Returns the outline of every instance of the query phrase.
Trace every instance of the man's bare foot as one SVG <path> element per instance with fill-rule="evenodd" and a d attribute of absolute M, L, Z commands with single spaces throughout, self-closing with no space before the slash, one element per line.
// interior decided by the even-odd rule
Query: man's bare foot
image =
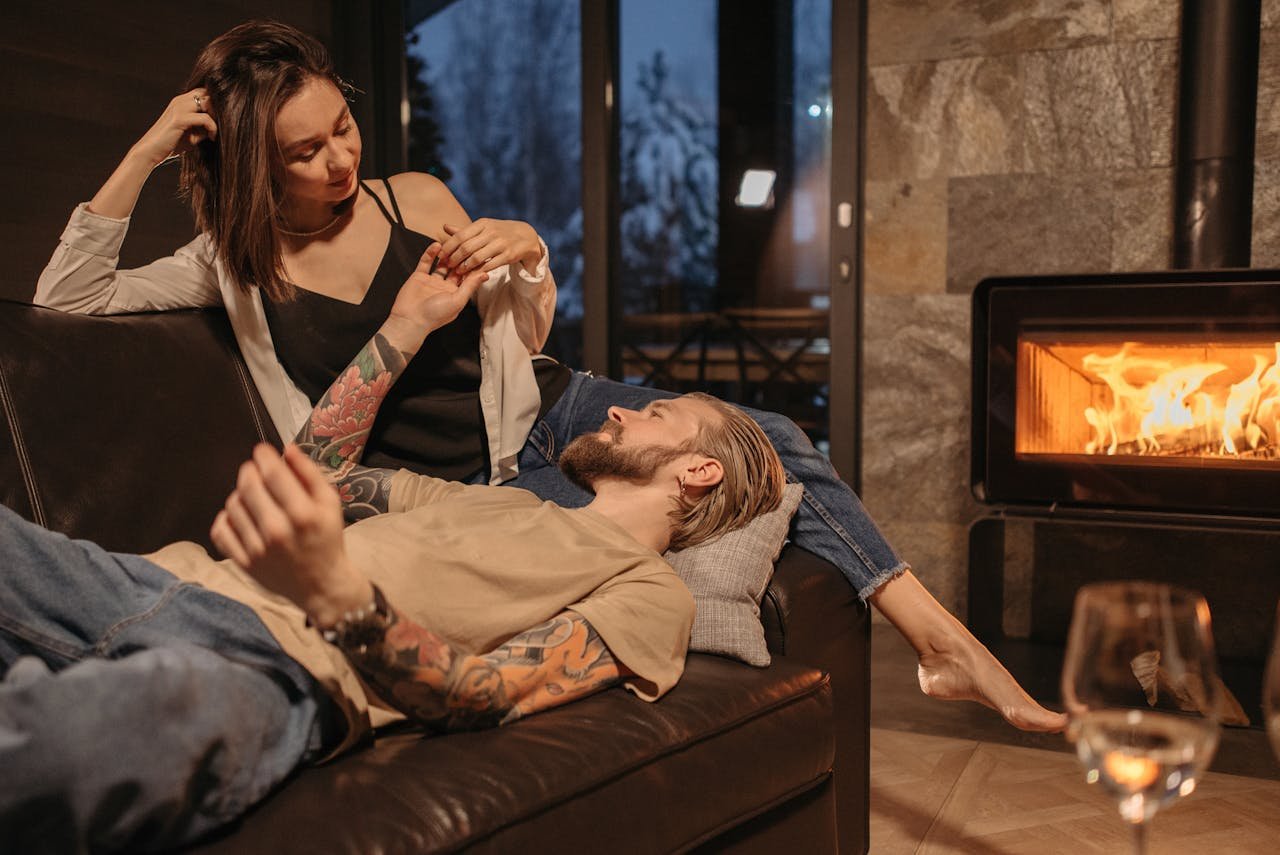
<path fill-rule="evenodd" d="M 918 652 L 918 682 L 924 694 L 937 699 L 976 701 L 996 711 L 1013 726 L 1026 731 L 1057 732 L 1066 728 L 1067 716 L 1046 709 L 1029 696 L 996 658 L 907 571 L 882 585 L 870 600 Z"/>

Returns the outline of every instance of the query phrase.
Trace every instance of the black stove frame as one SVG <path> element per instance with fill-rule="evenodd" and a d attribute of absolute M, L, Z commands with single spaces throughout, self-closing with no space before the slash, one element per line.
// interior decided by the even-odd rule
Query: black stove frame
<path fill-rule="evenodd" d="M 1119 338 L 1189 332 L 1226 336 L 1253 335 L 1280 340 L 1280 270 L 1217 270 L 1127 274 L 1003 277 L 983 279 L 973 294 L 973 392 L 971 488 L 982 503 L 1091 515 L 1099 513 L 1173 514 L 1267 520 L 1280 519 L 1280 461 L 1240 462 L 1182 458 L 1153 461 L 1087 455 L 1017 456 L 1014 452 L 1017 341 L 1020 333 L 1051 332 L 1099 332 Z"/>

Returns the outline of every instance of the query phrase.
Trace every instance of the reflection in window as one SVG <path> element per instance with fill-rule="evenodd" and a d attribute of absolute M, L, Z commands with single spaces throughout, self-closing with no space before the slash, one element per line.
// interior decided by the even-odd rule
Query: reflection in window
<path fill-rule="evenodd" d="M 572 366 L 581 362 L 582 277 L 580 0 L 458 0 L 421 21 L 412 19 L 414 3 L 406 2 L 406 52 L 410 102 L 409 169 L 434 173 L 447 184 L 471 217 L 521 219 L 533 224 L 548 246 L 559 293 L 556 317 L 547 351 Z"/>

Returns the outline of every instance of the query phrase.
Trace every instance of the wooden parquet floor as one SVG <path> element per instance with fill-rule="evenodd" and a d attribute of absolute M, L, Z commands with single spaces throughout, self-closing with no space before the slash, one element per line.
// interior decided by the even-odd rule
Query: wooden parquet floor
<path fill-rule="evenodd" d="M 1099 788 L 1088 786 L 1073 754 L 875 728 L 872 732 L 871 851 L 877 855 L 965 853 L 980 855 L 1064 855 L 1129 852 L 1128 830 L 1120 820 L 1113 802 Z M 1155 817 L 1148 840 L 1152 855 L 1199 853 L 1254 855 L 1280 852 L 1280 782 L 1209 772 L 1195 793 Z"/>
<path fill-rule="evenodd" d="M 889 626 L 876 626 L 873 635 L 871 766 L 871 854 L 878 855 L 969 853 L 976 855 L 1065 855 L 1131 852 L 1128 830 L 1106 793 L 1085 783 L 1082 770 L 1062 735 L 1025 735 L 1008 728 L 991 712 L 972 704 L 945 704 L 922 697 L 914 683 L 914 656 Z M 1206 775 L 1195 793 L 1158 814 L 1150 826 L 1149 855 L 1207 854 L 1214 855 L 1272 855 L 1280 852 L 1280 762 L 1271 756 L 1264 732 L 1227 731 L 1213 771 Z M 1032 686 L 1032 675 L 1019 675 L 1034 694 L 1044 695 Z"/>

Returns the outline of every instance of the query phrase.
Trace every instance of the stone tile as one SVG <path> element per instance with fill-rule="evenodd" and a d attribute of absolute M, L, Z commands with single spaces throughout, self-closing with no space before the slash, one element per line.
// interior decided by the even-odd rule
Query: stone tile
<path fill-rule="evenodd" d="M 1176 44 L 1168 41 L 1146 41 L 1025 55 L 1022 60 L 1026 113 L 1026 155 L 1030 172 L 1078 171 L 1170 165 L 1172 153 L 1172 134 L 1176 78 Z"/>
<path fill-rule="evenodd" d="M 1280 27 L 1262 30 L 1260 41 L 1258 96 L 1255 139 L 1255 155 L 1259 160 L 1280 158 Z"/>
<path fill-rule="evenodd" d="M 894 520 L 880 526 L 882 530 L 904 561 L 910 564 L 913 572 L 941 605 L 963 622 L 967 619 L 968 573 L 968 525 L 937 522 L 903 521 Z M 927 504 L 932 498 L 920 491 L 914 494 L 917 501 Z M 898 490 L 909 490 L 911 485 L 897 485 Z"/>
<path fill-rule="evenodd" d="M 868 53 L 871 66 L 970 56 L 1006 54 L 1030 50 L 1057 49 L 1104 41 L 1110 36 L 1111 26 L 1110 0 L 1006 0 L 871 0 L 868 9 Z"/>
<path fill-rule="evenodd" d="M 941 61 L 875 68 L 870 71 L 867 110 L 867 153 L 866 172 L 868 180 L 915 180 L 946 175 L 966 175 L 1022 171 L 1025 163 L 1021 74 L 1018 57 L 998 57 Z"/>
<path fill-rule="evenodd" d="M 865 184 L 864 287 L 867 294 L 943 293 L 946 286 L 947 181 L 935 178 L 909 181 L 869 181 Z"/>
<path fill-rule="evenodd" d="M 1255 267 L 1271 268 L 1280 267 L 1280 158 L 1255 161 L 1254 202 L 1252 225 L 1252 241 L 1251 264 Z"/>
<path fill-rule="evenodd" d="M 968 298 L 949 295 L 922 296 L 869 296 L 866 301 L 866 331 L 863 412 L 863 500 L 889 540 L 944 605 L 954 610 L 962 606 L 967 588 L 967 523 L 978 513 L 968 488 L 969 400 L 970 396 Z"/>
<path fill-rule="evenodd" d="M 1176 40 L 1152 40 L 1116 45 L 1120 84 L 1123 96 L 1118 109 L 1127 126 L 1135 164 L 1140 167 L 1172 166 L 1174 155 L 1178 78 L 1178 44 Z"/>
<path fill-rule="evenodd" d="M 970 518 L 973 501 L 968 492 L 968 463 L 970 392 L 969 299 L 950 295 L 908 297 L 868 297 L 865 301 L 864 387 L 863 402 L 863 489 L 881 517 L 962 523 Z"/>
<path fill-rule="evenodd" d="M 1261 7 L 1261 25 L 1263 29 L 1274 27 L 1280 24 L 1280 0 L 1262 0 Z"/>
<path fill-rule="evenodd" d="M 999 175 L 952 179 L 949 184 L 947 286 L 948 292 L 968 294 L 981 279 L 994 275 L 1103 271 L 1111 268 L 1112 189 L 1106 174 L 1070 174 L 1066 175 Z"/>
<path fill-rule="evenodd" d="M 1145 39 L 1175 39 L 1179 37 L 1181 4 L 1175 0 L 1113 0 L 1113 36 L 1116 41 L 1131 41 Z"/>
<path fill-rule="evenodd" d="M 1172 264 L 1173 169 L 1169 168 L 1125 171 L 1114 174 L 1114 197 L 1111 269 L 1115 272 L 1169 269 Z"/>

